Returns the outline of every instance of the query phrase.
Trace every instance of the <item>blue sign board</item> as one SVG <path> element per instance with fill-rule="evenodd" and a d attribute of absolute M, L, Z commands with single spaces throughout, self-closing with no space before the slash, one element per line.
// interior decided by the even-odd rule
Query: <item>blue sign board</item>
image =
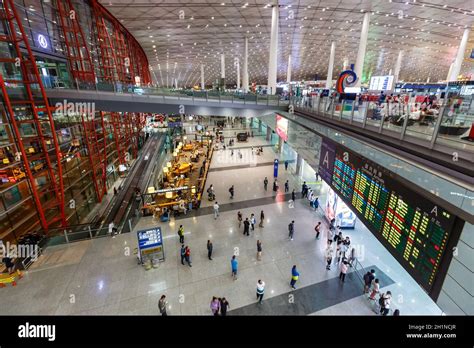
<path fill-rule="evenodd" d="M 275 159 L 274 164 L 274 178 L 277 178 L 278 177 L 278 173 L 279 161 L 278 159 Z"/>
<path fill-rule="evenodd" d="M 47 35 L 43 33 L 33 31 L 32 34 L 33 34 L 35 47 L 40 48 L 38 49 L 44 50 L 51 51 L 51 46 L 50 41 L 48 35 Z"/>
<path fill-rule="evenodd" d="M 177 128 L 182 127 L 182 122 L 168 122 L 168 127 L 171 128 Z"/>
<path fill-rule="evenodd" d="M 138 245 L 142 259 L 146 256 L 150 258 L 157 258 L 162 260 L 164 259 L 163 246 L 162 233 L 160 227 L 137 231 Z"/>

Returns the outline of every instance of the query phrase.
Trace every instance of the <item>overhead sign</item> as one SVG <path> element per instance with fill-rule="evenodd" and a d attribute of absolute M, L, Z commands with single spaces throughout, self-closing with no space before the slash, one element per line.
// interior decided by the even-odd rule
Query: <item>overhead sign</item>
<path fill-rule="evenodd" d="M 164 260 L 164 255 L 162 235 L 161 228 L 159 227 L 150 229 L 142 230 L 137 231 L 138 245 L 139 250 L 141 257 L 142 262 L 146 260 L 150 260 L 152 259 L 162 261 Z"/>
<path fill-rule="evenodd" d="M 159 194 L 169 192 L 175 192 L 184 190 L 188 190 L 190 188 L 187 186 L 184 186 L 175 188 L 162 189 L 151 192 L 153 194 Z"/>
<path fill-rule="evenodd" d="M 394 76 L 390 75 L 386 75 L 388 76 L 372 76 L 370 82 L 369 86 L 369 90 L 373 90 L 382 91 L 391 90 L 393 84 Z"/>

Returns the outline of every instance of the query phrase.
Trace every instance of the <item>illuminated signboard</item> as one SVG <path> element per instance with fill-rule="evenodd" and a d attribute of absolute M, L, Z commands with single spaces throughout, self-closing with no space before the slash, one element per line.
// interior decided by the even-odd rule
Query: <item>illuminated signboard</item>
<path fill-rule="evenodd" d="M 276 131 L 279 136 L 285 141 L 289 140 L 288 139 L 288 120 L 285 118 L 279 115 L 276 115 Z"/>
<path fill-rule="evenodd" d="M 370 82 L 369 86 L 369 90 L 378 90 L 382 91 L 391 90 L 393 84 L 394 76 L 388 75 L 386 76 L 372 76 Z"/>
<path fill-rule="evenodd" d="M 49 49 L 49 41 L 47 37 L 43 34 L 40 33 L 36 34 L 36 40 L 37 42 L 39 47 L 43 49 Z"/>
<path fill-rule="evenodd" d="M 329 221 L 335 220 L 335 225 L 344 228 L 354 228 L 356 221 L 356 216 L 344 202 L 335 194 L 334 190 L 328 187 L 326 183 L 322 184 L 327 187 L 326 202 L 323 209 L 326 217 Z"/>
<path fill-rule="evenodd" d="M 160 227 L 137 231 L 138 245 L 141 257 L 143 261 L 147 259 L 153 259 L 164 260 L 164 256 L 162 235 Z"/>
<path fill-rule="evenodd" d="M 394 173 L 332 141 L 324 138 L 321 148 L 319 171 L 321 176 L 399 262 L 429 293 L 435 281 L 446 250 L 448 240 L 453 229 L 456 216 L 450 213 L 440 206 L 416 192 L 396 177 Z"/>

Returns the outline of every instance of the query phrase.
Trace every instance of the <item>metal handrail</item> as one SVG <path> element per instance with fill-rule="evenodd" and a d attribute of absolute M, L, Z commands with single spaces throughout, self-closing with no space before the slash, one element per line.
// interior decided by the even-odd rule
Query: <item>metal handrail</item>
<path fill-rule="evenodd" d="M 188 98 L 194 102 L 194 100 L 213 100 L 219 103 L 235 103 L 250 104 L 251 101 L 256 105 L 269 105 L 282 106 L 290 104 L 289 98 L 277 95 L 268 95 L 259 98 L 259 94 L 255 93 L 243 93 L 235 91 L 231 92 L 207 90 L 203 91 L 187 90 L 176 90 L 154 87 L 146 87 L 140 88 L 130 85 L 129 86 L 120 84 L 118 89 L 116 84 L 104 83 L 100 82 L 94 85 L 88 84 L 75 84 L 64 81 L 61 88 L 50 87 L 49 90 L 54 90 L 58 89 L 65 90 L 86 91 L 107 92 L 111 92 L 115 94 L 152 96 L 171 97 L 179 99 Z"/>

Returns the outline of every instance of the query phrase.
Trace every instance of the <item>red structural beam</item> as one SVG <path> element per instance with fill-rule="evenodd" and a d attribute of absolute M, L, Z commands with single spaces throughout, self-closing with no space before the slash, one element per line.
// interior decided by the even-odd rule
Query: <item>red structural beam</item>
<path fill-rule="evenodd" d="M 130 67 L 128 68 L 134 76 L 131 76 L 132 83 L 136 83 L 135 76 L 140 76 L 140 83 L 146 85 L 151 83 L 151 77 L 148 60 L 145 52 L 138 42 L 128 30 L 104 7 L 96 0 L 91 0 L 95 20 L 98 33 L 99 33 L 99 27 L 106 27 L 106 22 L 110 23 L 110 26 L 115 33 L 109 33 L 106 31 L 100 30 L 99 44 L 116 48 L 120 48 L 120 41 L 128 41 L 128 51 L 124 46 L 122 50 L 114 49 L 112 54 L 105 50 L 105 57 L 115 55 L 115 67 L 117 70 L 117 75 L 112 81 L 128 82 L 122 73 L 128 70 L 120 57 L 124 52 L 129 54 Z M 109 42 L 111 38 L 118 43 L 114 46 L 108 42 L 104 44 L 101 40 L 107 38 L 107 32 Z M 104 61 L 104 57 L 101 57 L 103 66 L 108 67 L 108 63 Z M 101 55 L 104 55 L 101 48 Z M 119 52 L 117 57 L 117 51 Z"/>
<path fill-rule="evenodd" d="M 30 172 L 29 178 L 35 200 L 40 217 L 40 221 L 45 231 L 52 225 L 59 221 L 63 226 L 67 226 L 64 203 L 64 191 L 61 161 L 62 157 L 57 138 L 52 113 L 45 90 L 40 77 L 34 56 L 20 18 L 16 10 L 14 0 L 3 0 L 3 8 L 0 8 L 0 19 L 4 22 L 4 26 L 7 30 L 6 35 L 1 36 L 0 40 L 9 43 L 11 49 L 9 54 L 15 54 L 15 63 L 19 64 L 21 75 L 21 80 L 12 82 L 11 80 L 2 81 L 2 93 L 9 112 L 12 124 L 29 123 L 34 124 L 37 136 L 21 138 L 21 134 L 17 133 L 18 146 L 24 146 L 24 141 L 33 144 L 39 143 L 41 150 L 38 155 L 46 164 L 50 185 L 45 188 L 52 191 L 46 191 L 37 187 L 30 165 L 30 160 L 23 149 L 23 155 L 25 171 Z M 27 99 L 10 101 L 5 82 L 19 84 L 23 86 Z M 16 120 L 13 105 L 31 115 L 32 119 L 22 120 Z M 37 201 L 43 193 L 47 198 L 50 192 L 55 197 L 42 204 Z M 53 160 L 50 155 L 50 145 L 55 156 L 55 165 L 53 169 Z M 59 214 L 46 214 L 46 211 L 58 209 Z M 27 53 L 25 56 L 20 46 L 26 49 Z M 3 50 L 0 54 L 4 54 L 9 51 Z M 49 128 L 51 135 L 47 134 Z"/>
<path fill-rule="evenodd" d="M 71 0 L 56 0 L 55 2 L 59 17 L 60 26 L 63 32 L 67 56 L 72 76 L 76 80 L 83 82 L 90 82 L 95 83 L 95 76 L 94 69 L 87 44 L 79 20 L 79 15 L 72 4 Z"/>

